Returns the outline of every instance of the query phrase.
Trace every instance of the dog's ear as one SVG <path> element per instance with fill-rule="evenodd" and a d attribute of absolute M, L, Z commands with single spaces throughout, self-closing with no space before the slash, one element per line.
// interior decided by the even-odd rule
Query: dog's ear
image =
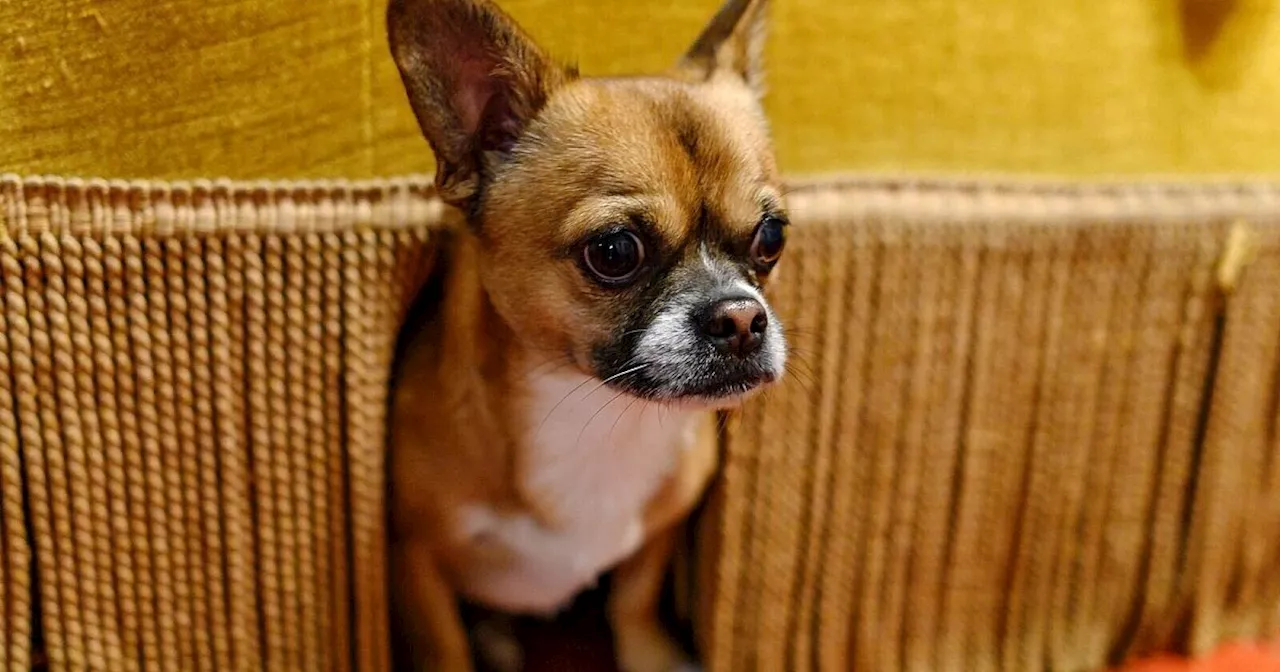
<path fill-rule="evenodd" d="M 767 0 L 726 0 L 717 13 L 675 67 L 681 74 L 704 80 L 710 79 L 722 73 L 730 73 L 740 78 L 760 97 L 764 93 L 763 55 L 766 29 Z"/>
<path fill-rule="evenodd" d="M 469 211 L 479 193 L 486 161 L 509 151 L 528 122 L 541 108 L 552 91 L 574 76 L 567 69 L 558 68 L 506 13 L 486 0 L 390 0 L 387 13 L 387 27 L 392 52 L 418 123 L 432 148 L 437 162 L 436 185 L 441 199 Z"/>

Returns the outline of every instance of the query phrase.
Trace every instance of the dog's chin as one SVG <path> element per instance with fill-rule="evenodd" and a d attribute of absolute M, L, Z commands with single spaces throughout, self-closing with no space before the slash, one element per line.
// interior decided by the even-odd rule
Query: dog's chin
<path fill-rule="evenodd" d="M 625 385 L 619 386 L 619 390 L 675 411 L 703 411 L 732 410 L 777 382 L 779 375 L 770 373 L 761 373 L 749 376 L 742 376 L 720 381 L 711 381 L 695 385 L 663 384 L 655 381 L 638 388 Z"/>
<path fill-rule="evenodd" d="M 732 410 L 740 406 L 749 399 L 757 395 L 766 385 L 760 385 L 741 392 L 730 392 L 720 395 L 709 395 L 703 394 L 678 396 L 659 401 L 662 405 L 673 410 L 693 412 L 700 411 L 715 411 Z"/>

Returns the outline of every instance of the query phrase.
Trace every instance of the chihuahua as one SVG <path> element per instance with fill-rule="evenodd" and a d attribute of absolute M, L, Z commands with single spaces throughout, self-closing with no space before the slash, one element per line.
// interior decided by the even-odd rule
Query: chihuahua
<path fill-rule="evenodd" d="M 660 672 L 696 668 L 658 622 L 657 605 L 678 527 L 699 500 L 718 462 L 715 415 L 781 378 L 788 355 L 783 330 L 761 291 L 784 248 L 788 223 L 761 101 L 764 0 L 728 0 L 673 68 L 654 76 L 588 78 L 551 60 L 506 13 L 486 0 L 392 0 L 387 14 L 391 49 L 418 123 L 436 157 L 436 193 L 462 213 L 439 260 L 432 320 L 406 329 L 396 367 L 389 456 L 391 555 L 395 628 L 417 669 L 468 671 L 474 664 L 459 600 L 507 614 L 554 615 L 605 572 L 613 572 L 607 611 L 622 672 Z M 518 654 L 502 658 L 518 667 Z"/>

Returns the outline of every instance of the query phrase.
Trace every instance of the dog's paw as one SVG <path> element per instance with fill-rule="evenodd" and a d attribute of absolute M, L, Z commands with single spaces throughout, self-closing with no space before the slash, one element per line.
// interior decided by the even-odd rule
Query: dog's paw
<path fill-rule="evenodd" d="M 616 643 L 618 666 L 621 672 L 702 672 L 702 667 L 690 660 L 679 645 L 655 624 L 646 624 L 623 629 L 617 635 Z"/>
<path fill-rule="evenodd" d="M 510 620 L 498 617 L 490 617 L 480 621 L 473 626 L 472 635 L 473 644 L 478 658 L 484 669 L 494 672 L 520 672 L 524 664 L 524 652 Z"/>

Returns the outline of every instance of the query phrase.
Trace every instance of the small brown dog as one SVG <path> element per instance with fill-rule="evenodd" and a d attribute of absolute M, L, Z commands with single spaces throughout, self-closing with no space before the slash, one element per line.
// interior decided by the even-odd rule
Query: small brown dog
<path fill-rule="evenodd" d="M 760 98 L 764 0 L 728 0 L 682 60 L 661 76 L 591 79 L 551 61 L 505 13 L 485 0 L 392 0 L 387 16 L 392 50 L 417 119 L 437 158 L 437 193 L 466 217 L 444 256 L 435 319 L 407 333 L 396 376 L 390 458 L 393 595 L 397 628 L 412 650 L 414 669 L 471 670 L 472 662 L 457 597 L 508 613 L 553 614 L 607 570 L 615 570 L 608 609 L 619 665 L 624 672 L 664 672 L 691 666 L 658 621 L 656 608 L 677 525 L 697 502 L 715 468 L 714 409 L 730 407 L 782 376 L 787 353 L 783 333 L 760 290 L 784 247 L 787 222 Z"/>

